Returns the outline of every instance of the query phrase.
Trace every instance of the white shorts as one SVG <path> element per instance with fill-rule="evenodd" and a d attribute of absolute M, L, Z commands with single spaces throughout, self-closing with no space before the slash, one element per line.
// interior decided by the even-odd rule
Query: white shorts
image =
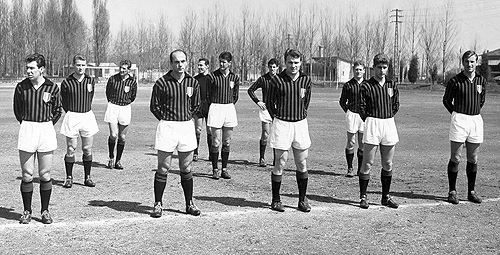
<path fill-rule="evenodd" d="M 155 145 L 155 149 L 158 150 L 168 152 L 172 152 L 176 149 L 180 152 L 187 152 L 192 151 L 197 148 L 197 144 L 195 132 L 195 126 L 192 120 L 186 121 L 169 121 L 161 120 L 157 127 Z"/>
<path fill-rule="evenodd" d="M 472 143 L 483 143 L 483 120 L 481 115 L 469 115 L 453 112 L 451 116 L 451 121 L 449 135 L 449 140 L 462 143 L 466 141 Z"/>
<path fill-rule="evenodd" d="M 57 144 L 56 133 L 52 122 L 40 122 L 22 121 L 19 129 L 18 148 L 19 150 L 32 153 L 37 152 L 48 152 L 53 151 L 57 148 Z"/>
<path fill-rule="evenodd" d="M 95 116 L 93 112 L 94 111 L 90 111 L 85 113 L 80 113 L 68 111 L 65 115 L 61 127 L 60 133 L 68 137 L 72 138 L 76 138 L 80 135 L 82 137 L 91 137 L 99 131 Z"/>
<path fill-rule="evenodd" d="M 368 117 L 365 122 L 365 127 L 363 139 L 363 143 L 374 145 L 385 145 L 389 146 L 394 145 L 399 141 L 397 130 L 395 123 L 394 118 L 383 119 Z"/>
<path fill-rule="evenodd" d="M 131 105 L 121 106 L 113 104 L 109 102 L 108 101 L 107 109 L 104 117 L 104 121 L 110 123 L 117 123 L 124 126 L 128 126 L 130 124 L 131 120 Z"/>
<path fill-rule="evenodd" d="M 297 122 L 289 122 L 281 120 L 274 118 L 271 129 L 270 136 L 270 147 L 281 150 L 289 150 L 291 146 L 296 149 L 303 150 L 307 149 L 311 146 L 311 142 L 308 129 L 308 124 L 307 119 L 302 120 Z"/>
<path fill-rule="evenodd" d="M 208 115 L 207 124 L 210 127 L 218 128 L 227 127 L 235 127 L 238 125 L 236 112 L 234 104 L 213 104 L 213 102 L 210 106 Z"/>
<path fill-rule="evenodd" d="M 347 132 L 352 133 L 356 133 L 358 132 L 363 133 L 365 129 L 365 124 L 358 113 L 355 113 L 349 110 L 348 109 L 345 115 L 346 124 L 346 128 Z"/>

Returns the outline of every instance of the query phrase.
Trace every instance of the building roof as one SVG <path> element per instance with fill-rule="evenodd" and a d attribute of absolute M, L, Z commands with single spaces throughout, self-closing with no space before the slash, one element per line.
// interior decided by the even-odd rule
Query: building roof
<path fill-rule="evenodd" d="M 500 56 L 500 48 L 495 50 L 490 51 L 487 53 L 489 57 L 490 56 Z"/>

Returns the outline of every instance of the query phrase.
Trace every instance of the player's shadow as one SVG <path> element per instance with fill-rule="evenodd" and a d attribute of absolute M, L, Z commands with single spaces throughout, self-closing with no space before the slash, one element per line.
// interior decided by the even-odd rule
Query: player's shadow
<path fill-rule="evenodd" d="M 230 206 L 244 207 L 263 208 L 270 206 L 266 203 L 259 202 L 246 200 L 245 198 L 229 197 L 219 197 L 199 196 L 195 196 L 196 199 L 206 201 L 213 201 L 222 204 Z"/>
<path fill-rule="evenodd" d="M 313 175 L 317 175 L 334 176 L 345 176 L 345 174 L 341 174 L 329 171 L 319 170 L 309 169 L 308 172 L 309 174 Z M 289 169 L 285 169 L 282 171 L 289 172 L 296 172 L 296 170 L 295 168 L 291 168 Z"/>
<path fill-rule="evenodd" d="M 120 201 L 114 200 L 110 201 L 96 200 L 92 200 L 88 202 L 88 205 L 98 207 L 107 207 L 114 210 L 118 211 L 129 212 L 134 212 L 144 214 L 148 214 L 148 216 L 150 212 L 153 208 L 149 206 L 145 206 L 141 205 L 142 204 L 138 202 L 124 201 Z"/>
<path fill-rule="evenodd" d="M 390 192 L 391 195 L 395 197 L 402 197 L 412 199 L 420 199 L 436 201 L 446 201 L 447 199 L 447 197 L 442 196 L 438 196 L 427 194 L 421 194 L 410 192 Z M 381 195 L 381 192 L 379 191 L 371 191 L 373 192 L 368 192 L 368 193 Z"/>
<path fill-rule="evenodd" d="M 149 152 L 145 153 L 145 155 L 150 156 L 158 157 L 157 156 L 159 155 L 156 153 Z M 176 154 L 172 154 L 172 158 L 178 159 L 178 155 Z"/>
<path fill-rule="evenodd" d="M 0 218 L 3 218 L 9 220 L 16 220 L 16 221 L 20 219 L 21 215 L 22 214 L 14 212 L 14 209 L 7 208 L 3 207 L 0 207 Z"/>
<path fill-rule="evenodd" d="M 107 166 L 107 164 L 104 164 L 97 161 L 92 161 L 92 167 L 102 168 L 106 168 Z M 75 164 L 83 167 L 83 162 L 79 161 L 75 162 Z"/>
<path fill-rule="evenodd" d="M 336 198 L 335 197 L 318 195 L 312 194 L 307 194 L 307 198 L 310 200 L 326 203 L 331 203 L 348 205 L 355 206 L 357 207 L 359 203 L 356 201 L 349 200 Z M 284 196 L 289 197 L 298 198 L 298 194 L 281 194 Z"/>

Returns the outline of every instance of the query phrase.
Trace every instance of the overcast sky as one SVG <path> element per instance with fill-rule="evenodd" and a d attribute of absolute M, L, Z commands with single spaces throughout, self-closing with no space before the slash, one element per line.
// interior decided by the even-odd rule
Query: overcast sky
<path fill-rule="evenodd" d="M 153 19 L 161 13 L 165 15 L 170 28 L 177 34 L 177 30 L 183 19 L 183 13 L 190 8 L 201 15 L 203 8 L 209 8 L 217 3 L 222 6 L 226 5 L 226 10 L 232 11 L 231 15 L 238 15 L 241 11 L 241 7 L 244 2 L 253 9 L 283 8 L 287 5 L 301 3 L 307 11 L 307 6 L 314 2 L 319 6 L 331 6 L 334 11 L 333 16 L 339 13 L 348 14 L 351 3 L 356 5 L 360 15 L 365 15 L 370 12 L 377 15 L 385 9 L 398 9 L 403 10 L 402 15 L 407 17 L 402 18 L 403 24 L 409 16 L 414 0 L 359 0 L 355 1 L 339 0 L 214 0 L 134 0 L 108 0 L 108 9 L 110 13 L 110 20 L 112 33 L 116 33 L 122 23 L 126 25 L 133 24 L 135 19 L 139 16 Z M 458 32 L 457 41 L 457 48 L 467 49 L 471 47 L 474 41 L 478 41 L 478 49 L 492 50 L 500 48 L 500 0 L 453 0 L 455 8 Z M 424 0 L 418 2 L 420 10 L 431 8 L 427 15 L 434 17 L 440 16 L 439 11 L 443 9 L 446 0 Z M 89 26 L 92 21 L 91 14 L 92 0 L 79 0 L 75 1 Z M 395 28 L 391 23 L 392 32 Z"/>

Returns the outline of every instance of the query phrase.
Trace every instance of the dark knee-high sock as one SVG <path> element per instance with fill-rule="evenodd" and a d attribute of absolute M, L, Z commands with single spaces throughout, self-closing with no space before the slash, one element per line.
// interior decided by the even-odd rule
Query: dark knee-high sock
<path fill-rule="evenodd" d="M 43 210 L 48 210 L 50 200 L 52 189 L 52 180 L 46 181 L 44 181 L 40 180 L 40 188 L 41 208 L 41 212 L 45 211 Z"/>
<path fill-rule="evenodd" d="M 387 171 L 383 169 L 381 171 L 381 176 L 382 192 L 382 196 L 385 197 L 389 194 L 390 190 L 391 183 L 392 179 L 392 171 Z"/>
<path fill-rule="evenodd" d="M 162 202 L 162 199 L 164 191 L 166 186 L 167 178 L 167 174 L 163 174 L 155 173 L 154 182 L 154 187 L 155 203 L 158 202 Z"/>
<path fill-rule="evenodd" d="M 296 174 L 296 178 L 299 191 L 299 201 L 304 201 L 306 194 L 307 190 L 308 178 L 308 172 L 298 172 L 297 170 Z"/>
<path fill-rule="evenodd" d="M 364 174 L 360 173 L 359 176 L 359 182 L 360 194 L 360 198 L 366 195 L 367 193 L 367 189 L 370 178 L 370 174 Z"/>
<path fill-rule="evenodd" d="M 122 156 L 125 144 L 125 140 L 119 139 L 118 138 L 117 146 L 117 150 L 116 161 L 120 161 Z"/>
<path fill-rule="evenodd" d="M 280 190 L 282 179 L 282 175 L 275 175 L 272 173 L 271 172 L 272 190 L 272 201 L 281 201 L 280 198 Z"/>
<path fill-rule="evenodd" d="M 358 165 L 358 173 L 360 170 L 362 165 L 363 159 L 363 151 L 362 149 L 358 149 L 357 151 Z"/>
<path fill-rule="evenodd" d="M 218 162 L 219 152 L 219 148 L 217 147 L 213 147 L 212 145 L 211 150 L 211 158 L 212 168 L 214 169 L 218 169 Z"/>
<path fill-rule="evenodd" d="M 198 155 L 198 150 L 200 142 L 200 134 L 196 134 L 197 146 L 195 150 L 194 149 L 194 154 L 197 155 Z"/>
<path fill-rule="evenodd" d="M 267 142 L 265 141 L 260 140 L 260 145 L 259 149 L 260 155 L 260 159 L 261 159 L 265 158 L 265 154 Z"/>
<path fill-rule="evenodd" d="M 27 211 L 32 212 L 32 207 L 31 209 L 32 202 L 33 184 L 32 180 L 31 182 L 27 182 L 21 181 L 20 189 L 21 191 L 22 198 L 24 209 L 24 211 Z"/>
<path fill-rule="evenodd" d="M 452 191 L 456 190 L 456 183 L 458 172 L 458 166 L 459 164 L 454 162 L 450 160 L 448 164 L 447 169 L 449 184 L 449 191 Z"/>
<path fill-rule="evenodd" d="M 226 169 L 227 167 L 229 156 L 230 150 L 230 146 L 228 145 L 223 145 L 222 148 L 221 153 L 222 165 L 222 169 Z"/>
<path fill-rule="evenodd" d="M 211 134 L 207 134 L 207 141 L 208 149 L 210 150 L 212 147 L 212 136 Z"/>
<path fill-rule="evenodd" d="M 476 178 L 477 172 L 477 164 L 467 162 L 466 169 L 466 173 L 468 181 L 468 193 L 471 193 L 471 191 L 474 191 Z"/>
<path fill-rule="evenodd" d="M 184 194 L 186 205 L 189 205 L 192 200 L 193 196 L 193 177 L 192 172 L 187 173 L 181 172 L 180 171 L 181 183 L 181 184 Z"/>
<path fill-rule="evenodd" d="M 85 180 L 86 178 L 87 180 L 91 173 L 91 168 L 93 159 L 92 154 L 88 155 L 86 155 L 84 154 L 82 158 L 84 168 L 84 172 Z"/>
<path fill-rule="evenodd" d="M 348 167 L 349 168 L 353 168 L 353 165 L 354 151 L 352 150 L 345 149 L 345 154 Z"/>
<path fill-rule="evenodd" d="M 108 136 L 108 146 L 109 154 L 109 158 L 114 158 L 114 150 L 116 142 L 116 138 L 114 138 L 110 136 L 109 138 Z"/>
<path fill-rule="evenodd" d="M 73 168 L 75 160 L 74 154 L 73 156 L 71 156 L 65 155 L 64 162 L 65 160 L 65 165 L 66 175 L 67 177 L 71 177 L 72 175 Z"/>

